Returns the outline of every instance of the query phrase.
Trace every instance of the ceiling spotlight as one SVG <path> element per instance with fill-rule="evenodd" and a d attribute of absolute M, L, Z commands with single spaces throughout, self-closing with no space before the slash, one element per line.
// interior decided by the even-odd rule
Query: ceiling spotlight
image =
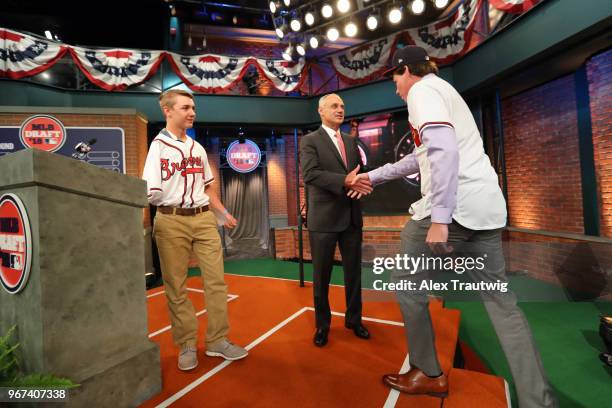
<path fill-rule="evenodd" d="M 357 33 L 358 29 L 356 24 L 353 22 L 351 21 L 345 25 L 344 29 L 344 33 L 349 37 L 354 37 Z"/>
<path fill-rule="evenodd" d="M 380 18 L 379 15 L 373 13 L 369 15 L 366 21 L 367 28 L 371 31 L 373 31 L 378 27 Z"/>
<path fill-rule="evenodd" d="M 296 32 L 300 31 L 301 27 L 301 23 L 298 17 L 294 17 L 291 21 L 290 24 L 291 29 L 295 32 Z"/>
<path fill-rule="evenodd" d="M 272 14 L 276 13 L 276 12 L 279 8 L 280 7 L 280 3 L 277 1 L 270 1 L 269 4 L 269 8 Z"/>
<path fill-rule="evenodd" d="M 308 26 L 312 26 L 313 25 L 315 21 L 315 17 L 313 12 L 311 11 L 309 11 L 305 14 L 304 19 L 305 21 Z"/>
<path fill-rule="evenodd" d="M 291 44 L 283 51 L 282 56 L 282 58 L 286 61 L 292 61 L 293 57 L 293 52 L 294 50 L 292 45 Z"/>
<path fill-rule="evenodd" d="M 398 5 L 394 5 L 389 9 L 388 16 L 389 23 L 396 24 L 400 22 L 402 18 L 402 14 L 401 7 L 397 6 Z"/>
<path fill-rule="evenodd" d="M 344 13 L 345 13 L 348 11 L 349 11 L 351 5 L 349 0 L 338 0 L 336 6 L 339 12 Z"/>
<path fill-rule="evenodd" d="M 332 6 L 326 3 L 322 6 L 321 11 L 321 13 L 324 18 L 330 18 L 333 14 L 333 10 Z"/>
<path fill-rule="evenodd" d="M 332 27 L 328 29 L 326 35 L 328 40 L 332 42 L 336 41 L 339 37 L 339 30 L 334 27 Z"/>
<path fill-rule="evenodd" d="M 282 24 L 279 28 L 278 26 L 275 31 L 279 39 L 282 39 L 285 35 L 286 30 L 287 32 L 287 26 L 286 24 Z"/>
<path fill-rule="evenodd" d="M 435 0 L 435 7 L 439 9 L 441 9 L 447 6 L 449 2 L 449 0 Z"/>
<path fill-rule="evenodd" d="M 283 0 L 284 5 L 287 7 L 289 7 L 291 3 L 291 0 Z"/>
<path fill-rule="evenodd" d="M 306 52 L 306 42 L 302 42 L 297 45 L 296 48 L 297 53 L 301 56 L 305 56 Z"/>
<path fill-rule="evenodd" d="M 414 0 L 411 5 L 411 9 L 413 13 L 418 15 L 419 14 L 423 13 L 423 12 L 425 8 L 425 4 L 423 0 Z"/>
<path fill-rule="evenodd" d="M 315 36 L 310 37 L 309 42 L 310 47 L 313 49 L 315 49 L 319 47 L 320 43 L 319 37 L 315 35 Z"/>

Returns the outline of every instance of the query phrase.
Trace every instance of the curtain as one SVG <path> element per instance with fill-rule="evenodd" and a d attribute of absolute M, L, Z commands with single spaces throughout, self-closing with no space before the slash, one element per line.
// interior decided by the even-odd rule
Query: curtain
<path fill-rule="evenodd" d="M 269 222 L 267 214 L 267 197 L 265 186 L 264 171 L 261 167 L 250 173 L 241 174 L 229 169 L 223 171 L 223 200 L 228 211 L 238 220 L 238 224 L 233 230 L 225 229 L 226 247 L 231 248 L 233 241 L 244 239 L 258 240 L 261 249 L 268 249 L 269 241 Z"/>

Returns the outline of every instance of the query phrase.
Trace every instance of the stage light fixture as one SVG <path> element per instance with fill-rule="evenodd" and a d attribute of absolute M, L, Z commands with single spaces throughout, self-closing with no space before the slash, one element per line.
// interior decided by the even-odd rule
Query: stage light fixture
<path fill-rule="evenodd" d="M 296 49 L 297 53 L 301 56 L 305 56 L 306 52 L 306 48 L 307 46 L 306 42 L 303 42 L 296 45 Z"/>
<path fill-rule="evenodd" d="M 289 44 L 282 54 L 282 58 L 286 61 L 292 61 L 293 57 L 294 48 L 293 45 Z"/>
<path fill-rule="evenodd" d="M 368 16 L 368 17 L 366 21 L 366 25 L 369 30 L 372 31 L 376 30 L 380 23 L 380 17 L 377 13 L 373 13 Z"/>
<path fill-rule="evenodd" d="M 317 35 L 313 35 L 315 36 L 310 37 L 309 42 L 310 47 L 313 49 L 315 49 L 319 47 L 320 43 L 319 37 Z"/>
<path fill-rule="evenodd" d="M 304 19 L 305 21 L 308 26 L 312 26 L 314 24 L 315 20 L 315 16 L 313 11 L 309 11 L 305 14 Z"/>
<path fill-rule="evenodd" d="M 272 14 L 275 14 L 276 12 L 280 7 L 280 3 L 277 1 L 270 1 L 269 4 L 269 8 Z"/>
<path fill-rule="evenodd" d="M 401 21 L 402 17 L 402 12 L 401 7 L 396 4 L 393 4 L 389 10 L 388 15 L 388 19 L 390 23 L 395 24 L 399 23 Z"/>
<path fill-rule="evenodd" d="M 324 18 L 330 18 L 333 14 L 333 10 L 332 6 L 327 3 L 326 3 L 322 6 L 321 11 L 321 13 Z"/>
<path fill-rule="evenodd" d="M 350 21 L 345 25 L 344 30 L 345 35 L 349 37 L 353 37 L 357 34 L 358 28 L 356 24 L 352 21 Z"/>
<path fill-rule="evenodd" d="M 332 42 L 338 40 L 339 36 L 339 32 L 337 28 L 333 27 L 332 27 L 328 29 L 326 35 L 328 40 Z"/>
<path fill-rule="evenodd" d="M 425 4 L 423 0 L 413 0 L 412 4 L 411 5 L 411 11 L 416 15 L 422 14 L 425 9 Z"/>
<path fill-rule="evenodd" d="M 277 27 L 275 31 L 279 39 L 280 39 L 284 38 L 285 34 L 287 31 L 287 25 L 285 24 L 280 25 L 282 26 Z"/>
<path fill-rule="evenodd" d="M 299 18 L 300 17 L 295 16 L 295 17 L 291 19 L 290 24 L 291 29 L 295 32 L 296 32 L 300 31 L 301 27 L 301 22 Z"/>
<path fill-rule="evenodd" d="M 291 4 L 291 0 L 283 0 L 284 5 L 287 7 L 289 7 Z"/>
<path fill-rule="evenodd" d="M 350 10 L 351 4 L 349 0 L 338 0 L 336 4 L 336 6 L 339 12 L 344 13 L 348 12 Z"/>
<path fill-rule="evenodd" d="M 449 1 L 450 0 L 435 0 L 435 7 L 439 9 L 445 8 L 448 5 Z"/>

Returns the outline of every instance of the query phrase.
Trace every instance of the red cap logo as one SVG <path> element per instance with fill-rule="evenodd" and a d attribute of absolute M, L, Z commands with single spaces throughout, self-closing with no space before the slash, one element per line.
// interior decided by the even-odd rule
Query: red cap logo
<path fill-rule="evenodd" d="M 31 231 L 28 217 L 22 202 L 15 194 L 5 194 L 0 197 L 0 282 L 4 289 L 12 294 L 18 293 L 25 287 L 30 271 L 32 254 Z"/>
<path fill-rule="evenodd" d="M 25 120 L 20 129 L 20 137 L 21 141 L 26 148 L 34 148 L 50 152 L 53 152 L 62 147 L 66 139 L 66 131 L 62 123 L 57 119 L 51 116 L 45 115 L 36 115 Z"/>

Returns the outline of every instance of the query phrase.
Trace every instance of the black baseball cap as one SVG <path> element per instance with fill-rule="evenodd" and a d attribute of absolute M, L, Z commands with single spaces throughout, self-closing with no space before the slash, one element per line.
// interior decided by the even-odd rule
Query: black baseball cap
<path fill-rule="evenodd" d="M 397 50 L 393 56 L 391 65 L 385 72 L 384 70 L 383 76 L 388 77 L 392 75 L 395 70 L 409 64 L 427 61 L 429 60 L 426 50 L 421 47 L 413 45 L 409 45 L 404 47 Z"/>

